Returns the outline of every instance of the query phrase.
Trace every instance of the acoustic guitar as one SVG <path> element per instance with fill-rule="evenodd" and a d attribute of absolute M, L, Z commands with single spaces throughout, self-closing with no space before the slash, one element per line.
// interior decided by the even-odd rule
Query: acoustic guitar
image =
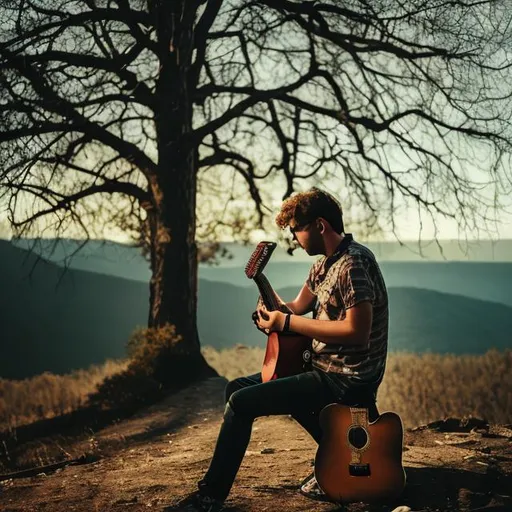
<path fill-rule="evenodd" d="M 404 489 L 406 478 L 402 463 L 403 429 L 402 421 L 396 413 L 390 412 L 383 413 L 373 422 L 369 422 L 368 409 L 337 404 L 329 404 L 321 411 L 319 419 L 323 434 L 315 458 L 315 477 L 320 487 L 331 501 L 342 503 L 358 502 L 375 503 L 389 502 L 399 497 Z"/>
<path fill-rule="evenodd" d="M 268 335 L 266 349 L 261 374 L 263 383 L 277 378 L 291 376 L 302 372 L 311 359 L 312 339 L 292 332 L 273 332 Z M 259 289 L 260 295 L 257 306 L 264 304 L 268 311 L 279 310 L 283 312 L 293 313 L 278 297 L 263 272 L 276 246 L 274 242 L 263 241 L 259 243 L 253 252 L 245 268 L 245 273 L 248 278 L 253 279 Z"/>

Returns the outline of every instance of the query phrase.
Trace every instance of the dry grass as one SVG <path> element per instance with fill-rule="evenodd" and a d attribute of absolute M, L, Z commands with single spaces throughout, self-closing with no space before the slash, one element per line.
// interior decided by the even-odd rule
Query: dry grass
<path fill-rule="evenodd" d="M 77 370 L 65 375 L 56 375 L 48 372 L 23 380 L 12 380 L 0 379 L 0 430 L 12 429 L 20 425 L 70 412 L 77 409 L 84 404 L 87 398 L 106 377 L 122 371 L 127 367 L 128 361 L 115 361 L 109 360 L 100 365 L 94 365 L 87 369 Z"/>
<path fill-rule="evenodd" d="M 413 427 L 450 416 L 461 417 L 475 416 L 484 418 L 490 422 L 505 424 L 512 423 L 512 381 L 508 378 L 512 373 L 512 349 L 502 352 L 491 350 L 483 355 L 468 355 L 462 356 L 430 354 L 389 353 L 385 378 L 379 389 L 378 406 L 380 411 L 393 410 L 400 414 L 406 427 Z M 239 346 L 219 352 L 209 347 L 204 347 L 203 352 L 208 361 L 218 372 L 230 380 L 240 376 L 258 372 L 264 355 L 264 349 L 251 348 Z"/>
<path fill-rule="evenodd" d="M 484 355 L 474 356 L 389 354 L 386 376 L 379 391 L 379 407 L 380 411 L 393 410 L 400 414 L 407 428 L 449 416 L 479 416 L 495 423 L 512 423 L 512 382 L 507 378 L 512 372 L 512 350 L 500 352 L 492 350 Z M 124 370 L 128 361 L 109 361 L 102 365 L 60 376 L 47 373 L 21 381 L 0 380 L 0 430 L 65 413 L 77 408 L 84 403 L 87 397 L 105 377 Z M 209 363 L 222 375 L 229 379 L 259 371 L 264 353 L 264 349 L 238 346 L 220 351 L 205 346 L 203 352 Z"/>
<path fill-rule="evenodd" d="M 509 377 L 512 373 L 512 350 L 501 351 L 491 350 L 483 355 L 467 355 L 463 356 L 430 354 L 419 355 L 413 354 L 393 354 L 389 356 L 385 378 L 379 390 L 379 410 L 396 410 L 402 417 L 406 426 L 414 426 L 450 416 L 463 417 L 473 416 L 483 418 L 490 422 L 504 424 L 512 423 L 512 383 Z"/>

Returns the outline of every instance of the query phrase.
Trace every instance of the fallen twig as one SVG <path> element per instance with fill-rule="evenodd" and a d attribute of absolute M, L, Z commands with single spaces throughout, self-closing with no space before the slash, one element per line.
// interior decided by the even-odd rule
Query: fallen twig
<path fill-rule="evenodd" d="M 34 476 L 43 473 L 51 472 L 69 465 L 78 465 L 91 463 L 97 461 L 100 457 L 96 455 L 85 454 L 77 458 L 43 466 L 39 466 L 12 473 L 0 475 L 0 481 L 8 480 L 16 478 L 24 478 Z"/>

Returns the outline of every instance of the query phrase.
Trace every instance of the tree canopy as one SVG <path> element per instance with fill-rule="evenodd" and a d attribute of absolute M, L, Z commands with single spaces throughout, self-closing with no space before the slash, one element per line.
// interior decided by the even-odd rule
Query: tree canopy
<path fill-rule="evenodd" d="M 334 176 L 360 206 L 364 206 L 370 223 L 387 216 L 392 225 L 405 197 L 418 205 L 423 213 L 448 216 L 471 228 L 486 215 L 494 197 L 480 194 L 483 182 L 503 187 L 510 140 L 510 40 L 508 28 L 511 15 L 504 2 L 382 1 L 210 1 L 168 2 L 166 21 L 158 17 L 162 2 L 117 0 L 34 0 L 3 3 L 1 40 L 2 182 L 14 226 L 22 227 L 49 213 L 56 229 L 72 223 L 88 231 L 99 219 L 136 232 L 152 195 L 148 183 L 159 172 L 158 135 L 154 122 L 163 100 L 173 101 L 173 91 L 161 86 L 161 66 L 166 54 L 180 51 L 172 42 L 190 30 L 193 41 L 181 60 L 186 69 L 193 129 L 182 135 L 198 152 L 199 193 L 222 168 L 225 200 L 230 198 L 226 169 L 233 169 L 261 219 L 263 214 L 260 184 L 277 177 L 286 197 L 306 178 Z M 170 45 L 159 36 L 159 26 L 167 23 L 171 32 Z M 203 216 L 198 222 L 213 234 L 223 219 L 213 225 Z"/>
<path fill-rule="evenodd" d="M 511 10 L 504 1 L 386 0 L 146 0 L 21 0 L 0 2 L 0 185 L 2 200 L 16 233 L 22 236 L 30 228 L 64 230 L 72 225 L 90 234 L 114 225 L 146 240 L 153 270 L 150 324 L 176 320 L 179 332 L 192 333 L 195 318 L 197 241 L 217 239 L 222 228 L 244 238 L 252 227 L 272 218 L 275 196 L 286 197 L 306 183 L 330 184 L 345 192 L 344 205 L 357 211 L 369 229 L 393 229 L 406 204 L 416 206 L 423 218 L 452 218 L 464 229 L 474 230 L 486 225 L 510 189 Z M 182 330 L 179 325 L 188 315 L 192 318 Z"/>

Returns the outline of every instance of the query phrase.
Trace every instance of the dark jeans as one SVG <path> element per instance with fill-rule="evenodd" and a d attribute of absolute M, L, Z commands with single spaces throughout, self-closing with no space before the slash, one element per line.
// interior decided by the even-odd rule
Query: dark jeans
<path fill-rule="evenodd" d="M 310 371 L 293 376 L 262 383 L 260 373 L 230 381 L 226 386 L 225 395 L 226 404 L 223 422 L 221 426 L 213 456 L 208 471 L 199 483 L 200 492 L 220 500 L 225 500 L 230 491 L 250 440 L 253 421 L 258 417 L 272 415 L 291 415 L 312 437 L 318 443 L 322 437 L 318 419 L 320 411 L 328 404 L 340 401 L 326 384 L 317 371 Z"/>

